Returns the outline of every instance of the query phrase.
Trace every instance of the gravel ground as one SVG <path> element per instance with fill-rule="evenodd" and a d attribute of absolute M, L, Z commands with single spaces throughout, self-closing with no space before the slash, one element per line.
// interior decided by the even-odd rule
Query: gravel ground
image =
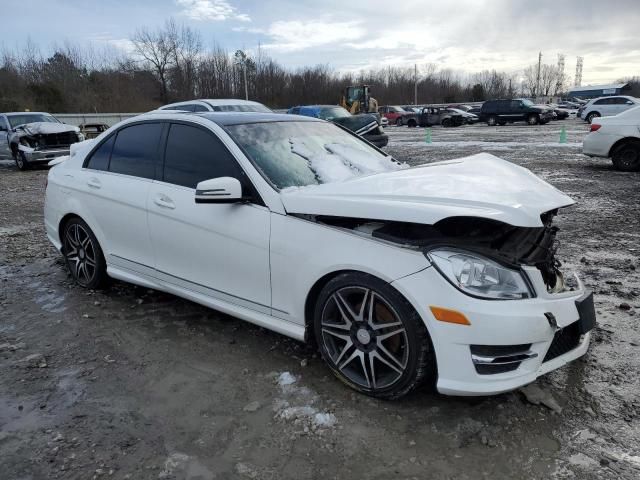
<path fill-rule="evenodd" d="M 532 478 L 635 479 L 640 477 L 639 381 L 640 365 L 640 257 L 639 175 L 615 172 L 609 161 L 583 158 L 579 145 L 587 127 L 575 120 L 534 127 L 519 125 L 491 128 L 482 125 L 432 130 L 433 143 L 425 144 L 425 130 L 391 127 L 388 150 L 398 159 L 414 164 L 488 152 L 528 168 L 574 198 L 578 204 L 563 211 L 557 219 L 565 270 L 576 270 L 594 291 L 599 323 L 587 356 L 541 379 L 523 391 L 485 398 L 453 398 L 422 390 L 397 402 L 383 402 L 353 393 L 333 378 L 311 348 L 178 298 L 118 282 L 104 292 L 85 291 L 72 284 L 57 253 L 47 242 L 41 221 L 46 170 L 20 172 L 9 162 L 0 160 L 0 479 L 86 479 L 90 478 L 169 479 L 424 479 Z M 557 144 L 561 125 L 566 126 L 569 144 Z"/>

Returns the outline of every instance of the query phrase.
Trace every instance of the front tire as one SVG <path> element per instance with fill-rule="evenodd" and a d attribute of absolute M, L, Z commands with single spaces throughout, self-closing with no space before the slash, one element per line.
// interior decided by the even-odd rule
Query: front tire
<path fill-rule="evenodd" d="M 389 399 L 399 398 L 425 383 L 435 381 L 437 368 L 431 340 L 423 322 L 415 310 L 401 294 L 387 283 L 373 276 L 355 272 L 338 275 L 323 288 L 316 302 L 314 313 L 314 331 L 322 357 L 337 378 L 359 392 L 378 398 Z"/>
<path fill-rule="evenodd" d="M 16 164 L 19 170 L 24 171 L 29 169 L 30 165 L 27 159 L 26 160 L 26 156 L 23 151 L 18 151 L 14 158 L 15 158 Z"/>
<path fill-rule="evenodd" d="M 398 126 L 403 126 L 403 121 L 401 117 L 397 118 L 395 123 L 397 127 Z"/>
<path fill-rule="evenodd" d="M 615 149 L 612 155 L 612 161 L 615 168 L 620 171 L 631 172 L 640 171 L 640 142 L 628 142 L 621 145 Z"/>
<path fill-rule="evenodd" d="M 106 285 L 108 280 L 106 269 L 106 262 L 101 248 L 97 239 L 87 224 L 79 218 L 75 217 L 65 223 L 62 234 L 62 252 L 68 269 L 74 279 L 80 286 L 90 289 L 97 289 Z"/>
<path fill-rule="evenodd" d="M 441 125 L 446 128 L 452 127 L 452 120 L 450 119 L 445 118 L 444 120 L 443 118 Z"/>
<path fill-rule="evenodd" d="M 407 124 L 409 128 L 415 128 L 417 126 L 417 122 L 415 120 L 411 119 L 410 119 Z"/>
<path fill-rule="evenodd" d="M 535 114 L 532 114 L 527 117 L 527 123 L 530 125 L 536 125 L 540 123 L 540 119 L 539 115 Z"/>

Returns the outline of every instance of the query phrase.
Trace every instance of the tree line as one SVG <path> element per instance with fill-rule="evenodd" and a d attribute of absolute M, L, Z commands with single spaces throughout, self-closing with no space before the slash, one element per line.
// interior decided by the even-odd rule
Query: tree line
<path fill-rule="evenodd" d="M 66 43 L 53 48 L 53 53 L 45 55 L 30 41 L 22 48 L 0 51 L 0 111 L 45 111 L 61 113 L 90 112 L 138 112 L 151 110 L 163 104 L 196 98 L 244 98 L 246 76 L 246 91 L 250 99 L 261 102 L 273 108 L 283 108 L 304 104 L 337 104 L 344 86 L 361 84 L 371 85 L 372 95 L 382 104 L 413 104 L 415 82 L 419 103 L 449 103 L 481 101 L 492 98 L 505 98 L 517 96 L 558 95 L 567 89 L 567 77 L 553 65 L 542 65 L 539 74 L 537 64 L 517 73 L 507 73 L 490 69 L 466 76 L 433 64 L 420 65 L 416 76 L 413 67 L 380 67 L 356 73 L 339 73 L 324 64 L 289 70 L 258 49 L 251 54 L 239 51 L 234 54 L 218 46 L 204 48 L 200 32 L 169 19 L 162 28 L 141 28 L 131 36 L 131 51 L 119 53 Z M 636 77 L 634 88 L 640 83 Z"/>

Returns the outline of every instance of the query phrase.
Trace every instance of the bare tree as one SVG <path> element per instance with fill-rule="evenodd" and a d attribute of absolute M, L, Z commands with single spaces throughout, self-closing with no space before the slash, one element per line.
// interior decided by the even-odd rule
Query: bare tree
<path fill-rule="evenodd" d="M 149 64 L 157 76 L 161 84 L 161 99 L 163 103 L 168 103 L 168 70 L 175 58 L 175 33 L 174 29 L 175 25 L 172 19 L 166 22 L 165 29 L 159 29 L 152 31 L 146 28 L 139 29 L 131 38 L 136 54 L 140 56 L 145 62 Z"/>

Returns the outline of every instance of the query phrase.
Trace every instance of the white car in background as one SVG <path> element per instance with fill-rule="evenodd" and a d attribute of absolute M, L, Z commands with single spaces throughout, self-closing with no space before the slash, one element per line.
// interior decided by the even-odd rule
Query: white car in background
<path fill-rule="evenodd" d="M 614 166 L 619 170 L 626 171 L 640 171 L 640 106 L 626 111 L 616 116 L 596 118 L 591 124 L 589 134 L 583 139 L 583 153 L 589 156 L 611 158 Z"/>
<path fill-rule="evenodd" d="M 158 110 L 168 110 L 194 112 L 255 112 L 270 113 L 273 111 L 259 102 L 237 99 L 198 99 L 168 104 L 158 108 Z"/>
<path fill-rule="evenodd" d="M 592 294 L 576 279 L 572 286 L 558 269 L 553 217 L 573 200 L 527 170 L 487 154 L 410 168 L 340 127 L 311 117 L 257 113 L 175 113 L 148 113 L 122 122 L 76 150 L 49 170 L 44 212 L 47 237 L 63 256 L 73 278 L 83 287 L 98 288 L 110 277 L 178 295 L 302 341 L 315 342 L 333 374 L 358 391 L 381 398 L 397 398 L 425 383 L 435 384 L 441 393 L 464 395 L 495 394 L 520 387 L 586 353 L 595 318 Z"/>
<path fill-rule="evenodd" d="M 593 121 L 594 118 L 608 116 L 614 116 L 636 106 L 640 105 L 640 99 L 629 96 L 609 96 L 593 99 L 591 100 L 579 109 L 579 117 L 589 123 Z"/>

